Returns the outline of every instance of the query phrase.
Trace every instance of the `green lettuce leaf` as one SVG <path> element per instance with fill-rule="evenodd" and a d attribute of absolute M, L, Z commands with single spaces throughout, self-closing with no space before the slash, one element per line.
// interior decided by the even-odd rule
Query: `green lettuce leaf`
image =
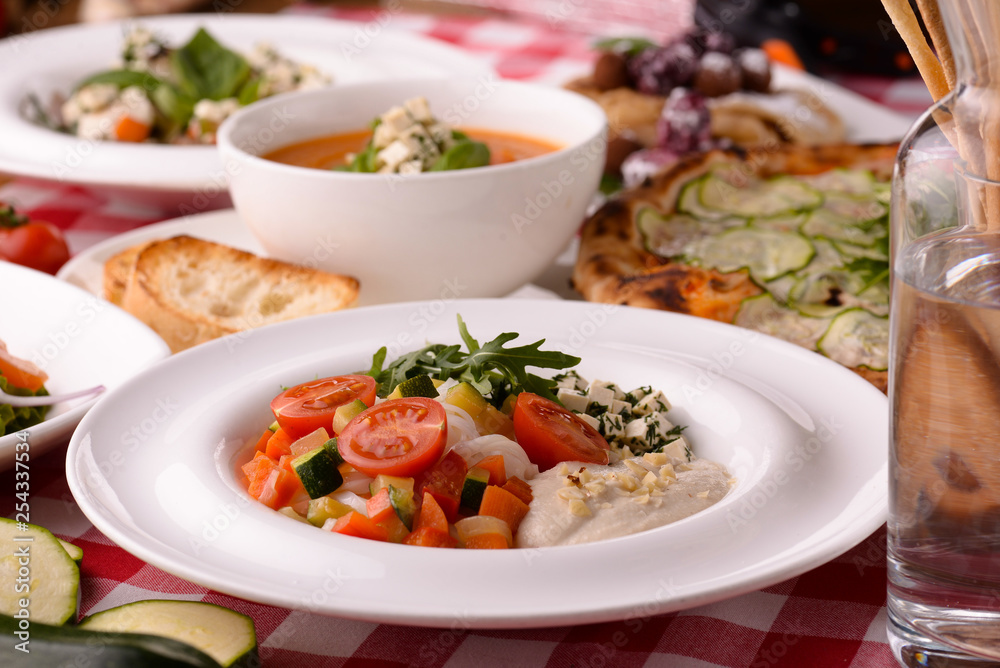
<path fill-rule="evenodd" d="M 0 404 L 0 436 L 20 431 L 43 421 L 49 409 L 49 406 L 37 407 L 13 407 L 8 404 Z M 6 376 L 0 375 L 0 389 L 9 394 L 21 396 L 48 396 L 48 392 L 44 387 L 35 392 L 9 385 Z"/>

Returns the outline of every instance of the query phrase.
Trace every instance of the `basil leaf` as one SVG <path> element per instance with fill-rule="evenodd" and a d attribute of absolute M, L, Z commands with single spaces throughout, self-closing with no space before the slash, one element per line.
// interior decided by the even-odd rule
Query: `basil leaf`
<path fill-rule="evenodd" d="M 261 81 L 259 77 L 254 76 L 249 79 L 240 89 L 237 97 L 240 105 L 245 106 L 250 104 L 260 99 L 259 92 Z"/>
<path fill-rule="evenodd" d="M 192 115 L 196 101 L 180 91 L 171 84 L 163 83 L 150 93 L 150 100 L 164 116 L 178 125 L 186 126 Z"/>
<path fill-rule="evenodd" d="M 490 152 L 487 146 L 483 143 L 471 141 L 464 141 L 456 144 L 449 149 L 434 162 L 428 171 L 439 171 L 463 169 L 486 166 L 490 160 Z"/>
<path fill-rule="evenodd" d="M 224 47 L 203 29 L 199 29 L 188 43 L 172 53 L 170 57 L 172 70 L 182 92 L 197 100 L 204 99 L 219 100 L 235 96 L 250 75 L 251 69 L 246 60 L 238 54 Z"/>
<path fill-rule="evenodd" d="M 334 171 L 341 171 L 363 173 L 376 173 L 376 157 L 377 151 L 370 140 L 364 150 L 356 154 L 351 164 L 335 167 Z"/>
<path fill-rule="evenodd" d="M 149 72 L 130 70 L 110 70 L 94 74 L 86 78 L 77 85 L 75 90 L 94 84 L 112 84 L 122 89 L 132 86 L 138 86 L 146 90 L 148 94 L 162 84 L 161 80 Z"/>

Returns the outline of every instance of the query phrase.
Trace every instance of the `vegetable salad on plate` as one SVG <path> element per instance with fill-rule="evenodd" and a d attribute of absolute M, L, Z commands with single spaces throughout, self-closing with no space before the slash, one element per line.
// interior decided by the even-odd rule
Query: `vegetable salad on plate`
<path fill-rule="evenodd" d="M 221 44 L 202 28 L 183 46 L 175 48 L 147 28 L 135 27 L 126 34 L 119 61 L 113 69 L 91 75 L 80 82 L 63 102 L 47 113 L 36 100 L 34 105 L 37 119 L 53 128 L 92 140 L 178 144 L 213 144 L 218 126 L 240 107 L 277 93 L 320 87 L 329 84 L 331 78 L 310 65 L 298 63 L 281 55 L 270 44 L 258 44 L 249 54 L 243 55 Z"/>
<path fill-rule="evenodd" d="M 504 548 L 588 542 L 670 523 L 716 502 L 727 492 L 731 481 L 723 466 L 696 459 L 680 428 L 666 418 L 671 405 L 660 391 L 646 386 L 626 393 L 612 382 L 587 381 L 571 369 L 580 358 L 539 348 L 544 340 L 522 346 L 506 345 L 519 335 L 507 332 L 481 346 L 458 319 L 463 345 L 433 344 L 385 364 L 386 348 L 377 351 L 369 372 L 315 379 L 283 390 L 270 404 L 275 420 L 256 441 L 251 459 L 241 466 L 249 495 L 293 519 L 336 533 L 375 540 L 431 547 Z M 551 379 L 528 372 L 529 367 L 561 371 Z"/>
<path fill-rule="evenodd" d="M 30 361 L 19 358 L 9 353 L 4 342 L 0 340 L 0 390 L 12 395 L 25 396 L 47 396 L 48 392 L 43 385 L 49 378 L 45 372 Z M 48 406 L 36 407 L 16 407 L 3 403 L 0 398 L 0 436 L 20 431 L 43 421 L 49 408 Z"/>

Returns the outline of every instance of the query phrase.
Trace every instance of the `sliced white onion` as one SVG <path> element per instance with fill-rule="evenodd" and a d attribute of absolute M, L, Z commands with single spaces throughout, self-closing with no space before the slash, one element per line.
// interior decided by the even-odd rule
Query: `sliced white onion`
<path fill-rule="evenodd" d="M 448 423 L 448 439 L 446 450 L 450 450 L 455 444 L 465 441 L 477 438 L 480 434 L 478 428 L 470 415 L 463 409 L 446 402 L 441 402 L 446 412 Z"/>
<path fill-rule="evenodd" d="M 350 507 L 361 514 L 367 516 L 367 510 L 366 501 L 355 493 L 347 490 L 342 487 L 334 493 L 330 495 L 333 499 Z"/>
<path fill-rule="evenodd" d="M 344 477 L 344 484 L 338 489 L 357 494 L 369 494 L 370 484 L 373 480 L 373 478 L 362 472 L 355 470 L 350 470 Z"/>
<path fill-rule="evenodd" d="M 504 456 L 505 472 L 507 477 L 517 476 L 523 480 L 529 480 L 538 474 L 538 467 L 530 461 L 522 447 L 516 442 L 504 436 L 497 434 L 489 434 L 461 442 L 455 445 L 453 449 L 472 465 L 485 457 L 498 454 Z"/>

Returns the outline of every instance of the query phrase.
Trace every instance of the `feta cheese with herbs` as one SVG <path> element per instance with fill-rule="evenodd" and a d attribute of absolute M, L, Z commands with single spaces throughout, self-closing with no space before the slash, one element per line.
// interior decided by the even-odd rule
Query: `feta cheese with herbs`
<path fill-rule="evenodd" d="M 690 456 L 690 448 L 681 434 L 684 428 L 674 425 L 665 416 L 672 406 L 661 391 L 646 385 L 625 393 L 616 383 L 600 380 L 588 382 L 575 372 L 568 372 L 555 377 L 557 397 L 563 406 L 577 414 L 607 439 L 614 453 L 621 456 L 623 448 L 633 453 L 659 452 L 667 448 L 678 456 Z"/>
<path fill-rule="evenodd" d="M 299 63 L 282 55 L 270 44 L 265 42 L 257 44 L 247 57 L 247 61 L 260 77 L 259 98 L 267 97 L 275 94 L 297 90 L 315 89 L 330 84 L 331 78 L 310 65 Z"/>

